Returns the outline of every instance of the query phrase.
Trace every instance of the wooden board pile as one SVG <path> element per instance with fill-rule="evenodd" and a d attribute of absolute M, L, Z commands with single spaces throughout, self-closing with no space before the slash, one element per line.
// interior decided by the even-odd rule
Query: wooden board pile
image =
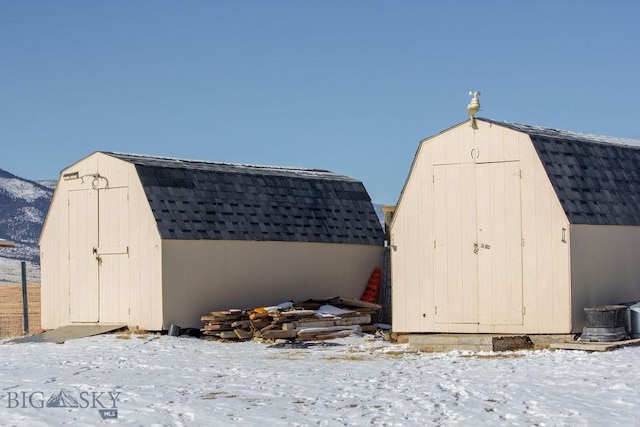
<path fill-rule="evenodd" d="M 361 332 L 364 327 L 371 326 L 371 316 L 381 309 L 380 305 L 355 299 L 337 297 L 323 300 L 311 300 L 295 303 L 286 303 L 271 307 L 260 307 L 246 310 L 234 309 L 222 311 L 213 311 L 201 317 L 203 323 L 202 334 L 208 337 L 235 340 L 263 339 L 267 340 L 284 339 L 299 341 L 324 340 L 342 337 Z"/>

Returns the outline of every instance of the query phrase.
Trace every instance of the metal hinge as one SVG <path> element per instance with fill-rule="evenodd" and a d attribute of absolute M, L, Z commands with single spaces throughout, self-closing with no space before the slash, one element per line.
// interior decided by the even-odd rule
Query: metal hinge
<path fill-rule="evenodd" d="M 434 240 L 433 243 L 433 247 L 435 250 L 436 246 L 436 240 Z"/>
<path fill-rule="evenodd" d="M 434 315 L 437 315 L 437 306 L 434 306 Z"/>
<path fill-rule="evenodd" d="M 527 307 L 523 306 L 522 311 L 522 315 L 525 315 L 526 313 L 526 308 Z"/>
<path fill-rule="evenodd" d="M 524 247 L 525 245 L 525 240 L 523 237 L 521 240 L 521 246 Z"/>

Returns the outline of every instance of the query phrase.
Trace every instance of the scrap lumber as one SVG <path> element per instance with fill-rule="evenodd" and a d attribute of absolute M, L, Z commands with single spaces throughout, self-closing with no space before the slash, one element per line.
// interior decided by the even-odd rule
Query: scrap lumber
<path fill-rule="evenodd" d="M 298 331 L 296 330 L 288 330 L 274 329 L 264 332 L 260 332 L 261 338 L 266 339 L 287 339 L 296 338 Z"/>
<path fill-rule="evenodd" d="M 234 332 L 239 339 L 244 340 L 252 339 L 253 337 L 253 333 L 248 330 L 241 328 L 238 328 L 234 329 Z"/>
<path fill-rule="evenodd" d="M 209 337 L 233 340 L 247 340 L 255 338 L 270 340 L 283 339 L 301 341 L 333 339 L 361 332 L 371 324 L 371 314 L 380 309 L 380 305 L 349 298 L 336 297 L 322 300 L 310 300 L 300 303 L 290 303 L 269 307 L 260 307 L 244 310 L 235 309 L 222 311 L 213 311 L 201 317 L 203 324 L 202 333 Z"/>
<path fill-rule="evenodd" d="M 371 321 L 371 316 L 367 314 L 352 317 L 327 319 L 320 318 L 316 320 L 311 320 L 301 319 L 301 320 L 283 324 L 283 329 L 293 329 L 313 327 L 351 326 L 352 325 L 369 324 Z"/>
<path fill-rule="evenodd" d="M 382 305 L 378 304 L 364 301 L 353 298 L 338 297 L 334 301 L 334 306 L 335 304 L 354 307 L 370 308 L 375 309 L 380 309 Z"/>
<path fill-rule="evenodd" d="M 313 340 L 327 340 L 347 337 L 355 333 L 360 333 L 349 330 L 342 330 L 340 331 L 336 331 L 332 333 L 321 335 L 317 335 L 313 337 Z M 311 339 L 308 338 L 303 341 L 307 341 Z"/>
<path fill-rule="evenodd" d="M 297 339 L 301 341 L 330 339 L 349 335 L 353 334 L 360 333 L 362 329 L 357 325 L 347 327 L 339 326 L 319 328 L 304 328 L 297 331 Z"/>
<path fill-rule="evenodd" d="M 250 320 L 250 328 L 253 330 L 260 330 L 267 326 L 271 324 L 271 318 L 264 318 L 262 319 Z"/>
<path fill-rule="evenodd" d="M 238 335 L 236 335 L 235 331 L 222 331 L 219 336 L 223 339 L 231 339 L 236 340 L 239 338 Z"/>
<path fill-rule="evenodd" d="M 203 329 L 203 331 L 223 331 L 234 330 L 234 326 L 233 328 L 230 323 L 226 322 L 224 323 L 209 323 L 204 325 L 202 329 Z"/>
<path fill-rule="evenodd" d="M 203 335 L 208 336 L 225 339 L 237 339 L 240 337 L 234 332 L 237 328 L 234 323 L 249 321 L 247 313 L 242 310 L 237 310 L 218 311 L 213 311 L 208 314 L 201 317 L 203 324 L 201 331 Z"/>
<path fill-rule="evenodd" d="M 335 326 L 335 320 L 322 320 L 321 319 L 314 321 L 294 321 L 289 323 L 285 323 L 281 326 L 283 330 L 295 330 L 304 325 L 305 327 L 308 326 L 320 327 Z"/>
<path fill-rule="evenodd" d="M 251 324 L 251 320 L 238 320 L 231 323 L 231 327 L 235 328 L 239 328 L 244 329 L 250 328 Z"/>

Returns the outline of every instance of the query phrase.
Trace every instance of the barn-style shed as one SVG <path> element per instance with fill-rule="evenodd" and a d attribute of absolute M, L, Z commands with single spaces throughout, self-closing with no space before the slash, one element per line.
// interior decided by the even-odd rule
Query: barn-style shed
<path fill-rule="evenodd" d="M 212 310 L 249 307 L 310 298 L 331 296 L 360 297 L 374 268 L 381 265 L 384 235 L 370 199 L 362 183 L 348 177 L 322 170 L 228 164 L 106 152 L 96 152 L 62 171 L 40 238 L 42 277 L 42 328 L 47 329 L 74 323 L 122 323 L 150 330 L 166 329 L 171 323 L 186 327 L 201 327 L 200 316 Z"/>
<path fill-rule="evenodd" d="M 391 227 L 391 243 L 393 298 L 393 329 L 398 332 L 415 332 L 568 334 L 582 331 L 585 322 L 584 307 L 640 300 L 640 141 L 600 136 L 477 118 L 477 130 L 464 122 L 421 142 L 399 201 Z"/>

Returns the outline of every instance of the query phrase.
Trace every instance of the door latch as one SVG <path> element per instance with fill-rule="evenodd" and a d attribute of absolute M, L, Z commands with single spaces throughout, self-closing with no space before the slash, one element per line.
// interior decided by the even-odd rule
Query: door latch
<path fill-rule="evenodd" d="M 479 249 L 490 249 L 490 245 L 488 244 L 483 243 L 477 244 L 479 243 L 474 243 L 473 246 L 473 250 L 474 254 L 478 254 L 479 253 Z"/>

